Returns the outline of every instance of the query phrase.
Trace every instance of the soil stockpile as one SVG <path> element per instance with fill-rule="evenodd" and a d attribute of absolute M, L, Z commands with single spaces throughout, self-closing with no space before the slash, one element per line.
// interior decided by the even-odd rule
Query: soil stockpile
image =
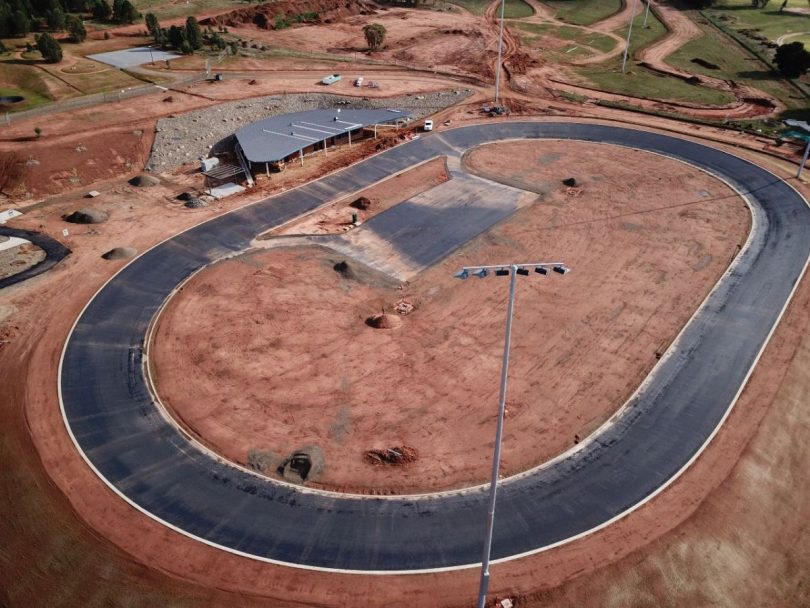
<path fill-rule="evenodd" d="M 225 14 L 200 21 L 204 25 L 237 27 L 252 24 L 263 29 L 276 29 L 282 22 L 284 28 L 289 27 L 290 20 L 311 23 L 330 23 L 344 17 L 361 14 L 374 14 L 378 8 L 372 3 L 361 0 L 285 0 L 278 2 L 263 4 L 257 6 L 238 9 Z"/>
<path fill-rule="evenodd" d="M 129 184 L 136 187 L 151 187 L 159 184 L 160 182 L 156 177 L 147 175 L 139 175 L 129 180 Z"/>
<path fill-rule="evenodd" d="M 131 258 L 137 255 L 137 250 L 131 247 L 117 247 L 104 253 L 101 257 L 106 260 L 119 260 Z"/>
<path fill-rule="evenodd" d="M 99 224 L 107 221 L 108 217 L 109 217 L 107 213 L 99 209 L 89 208 L 85 208 L 76 211 L 64 217 L 64 220 L 71 223 L 80 224 Z"/>

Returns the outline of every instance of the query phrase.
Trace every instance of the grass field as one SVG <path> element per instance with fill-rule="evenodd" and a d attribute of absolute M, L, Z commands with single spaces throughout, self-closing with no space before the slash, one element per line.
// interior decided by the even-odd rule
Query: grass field
<path fill-rule="evenodd" d="M 621 55 L 613 60 L 597 66 L 578 69 L 578 73 L 586 77 L 599 88 L 608 92 L 658 99 L 716 105 L 721 105 L 732 102 L 734 98 L 731 94 L 687 83 L 676 78 L 664 76 L 636 65 L 628 58 L 627 73 L 621 74 Z M 646 28 L 642 27 L 643 13 L 635 18 L 629 56 L 633 57 L 635 53 L 658 40 L 666 34 L 666 27 L 651 13 Z M 615 32 L 620 35 L 626 34 L 626 29 Z"/>
<path fill-rule="evenodd" d="M 155 14 L 160 19 L 167 19 L 185 17 L 189 15 L 193 15 L 197 16 L 202 11 L 206 11 L 217 8 L 227 9 L 247 6 L 244 1 L 236 0 L 177 0 L 173 2 L 167 2 L 164 0 L 132 0 L 135 7 L 143 14 L 150 12 Z M 143 23 L 142 19 L 139 23 Z"/>
<path fill-rule="evenodd" d="M 532 16 L 534 12 L 532 8 L 522 0 L 505 0 L 504 9 L 504 19 L 518 19 Z M 453 0 L 453 4 L 457 4 L 472 13 L 478 15 L 483 15 L 487 8 L 492 2 L 492 0 Z"/>
<path fill-rule="evenodd" d="M 737 30 L 752 29 L 774 41 L 781 35 L 800 32 L 810 32 L 810 17 L 806 17 L 779 12 L 780 0 L 772 0 L 765 9 L 753 9 L 750 0 L 723 0 L 707 12 L 725 21 L 727 25 Z M 809 7 L 806 3 L 793 1 L 791 5 Z"/>
<path fill-rule="evenodd" d="M 13 106 L 14 111 L 26 110 L 39 105 L 53 101 L 48 86 L 44 79 L 49 77 L 43 73 L 38 73 L 28 66 L 7 61 L 0 61 L 0 95 L 22 95 L 26 100 Z"/>
<path fill-rule="evenodd" d="M 543 4 L 556 11 L 555 17 L 560 20 L 577 25 L 589 25 L 601 20 L 617 12 L 621 9 L 621 0 L 542 0 Z"/>
<path fill-rule="evenodd" d="M 610 50 L 616 45 L 616 41 L 609 36 L 586 31 L 579 28 L 565 25 L 559 26 L 548 23 L 524 23 L 519 22 L 511 24 L 521 30 L 521 37 L 527 45 L 532 46 L 544 36 L 552 36 L 561 40 L 570 40 L 573 45 L 569 48 L 579 45 L 593 48 L 604 53 Z"/>
<path fill-rule="evenodd" d="M 806 100 L 771 72 L 769 68 L 734 42 L 711 26 L 701 26 L 705 35 L 688 43 L 667 58 L 667 62 L 674 66 L 694 73 L 723 78 L 755 87 L 778 98 L 790 108 L 798 108 L 806 104 Z M 692 62 L 694 58 L 702 59 L 718 66 L 717 71 Z"/>

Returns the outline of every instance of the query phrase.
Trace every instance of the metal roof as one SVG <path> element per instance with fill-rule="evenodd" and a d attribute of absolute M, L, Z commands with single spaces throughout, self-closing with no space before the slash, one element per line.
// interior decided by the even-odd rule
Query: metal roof
<path fill-rule="evenodd" d="M 404 110 L 386 109 L 363 110 L 335 109 L 313 110 L 275 116 L 248 125 L 236 131 L 235 135 L 246 158 L 252 162 L 277 162 L 309 146 L 360 128 L 376 124 L 384 124 L 410 118 L 410 113 Z"/>

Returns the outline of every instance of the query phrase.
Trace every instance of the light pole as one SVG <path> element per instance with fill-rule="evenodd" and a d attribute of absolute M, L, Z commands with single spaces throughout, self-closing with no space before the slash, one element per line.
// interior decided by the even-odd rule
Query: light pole
<path fill-rule="evenodd" d="M 504 11 L 505 0 L 501 0 L 500 15 L 499 43 L 498 50 L 498 58 L 496 68 L 495 98 L 495 106 L 498 107 L 499 103 L 499 85 L 501 68 L 502 50 L 503 43 Z"/>
<path fill-rule="evenodd" d="M 631 34 L 634 21 L 638 4 L 638 0 L 634 0 L 633 7 L 631 11 L 630 19 L 626 43 L 626 47 L 624 53 L 622 64 L 622 73 L 624 75 L 629 51 Z"/>
<path fill-rule="evenodd" d="M 650 10 L 651 0 L 647 0 L 647 4 L 645 12 L 645 15 L 643 23 L 643 27 L 646 28 L 647 26 L 647 22 Z"/>
<path fill-rule="evenodd" d="M 494 523 L 495 510 L 501 453 L 511 338 L 511 334 L 515 300 L 517 276 L 528 276 L 531 268 L 539 275 L 547 275 L 550 267 L 553 272 L 564 275 L 570 271 L 561 261 L 553 263 L 540 263 L 492 265 L 465 267 L 453 276 L 460 279 L 466 279 L 470 276 L 485 278 L 493 269 L 496 276 L 510 276 L 510 282 L 500 386 L 497 424 L 490 487 L 486 528 L 479 588 L 478 608 L 484 608 L 489 586 L 489 569 Z"/>

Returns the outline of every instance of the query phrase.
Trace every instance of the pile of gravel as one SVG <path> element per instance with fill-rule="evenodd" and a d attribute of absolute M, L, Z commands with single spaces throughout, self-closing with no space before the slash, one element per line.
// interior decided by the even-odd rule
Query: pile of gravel
<path fill-rule="evenodd" d="M 148 171 L 159 173 L 208 156 L 211 147 L 245 125 L 272 116 L 315 109 L 338 107 L 353 109 L 397 108 L 411 111 L 414 121 L 460 102 L 472 93 L 468 88 L 392 98 L 361 98 L 309 93 L 269 96 L 226 103 L 163 119 L 157 122 L 156 135 L 147 167 Z"/>
<path fill-rule="evenodd" d="M 207 206 L 206 202 L 200 199 L 195 197 L 191 197 L 183 204 L 187 208 L 193 209 L 202 208 Z"/>
<path fill-rule="evenodd" d="M 99 224 L 105 222 L 108 218 L 108 214 L 102 210 L 90 208 L 83 208 L 63 217 L 64 220 L 71 223 L 80 224 Z"/>

